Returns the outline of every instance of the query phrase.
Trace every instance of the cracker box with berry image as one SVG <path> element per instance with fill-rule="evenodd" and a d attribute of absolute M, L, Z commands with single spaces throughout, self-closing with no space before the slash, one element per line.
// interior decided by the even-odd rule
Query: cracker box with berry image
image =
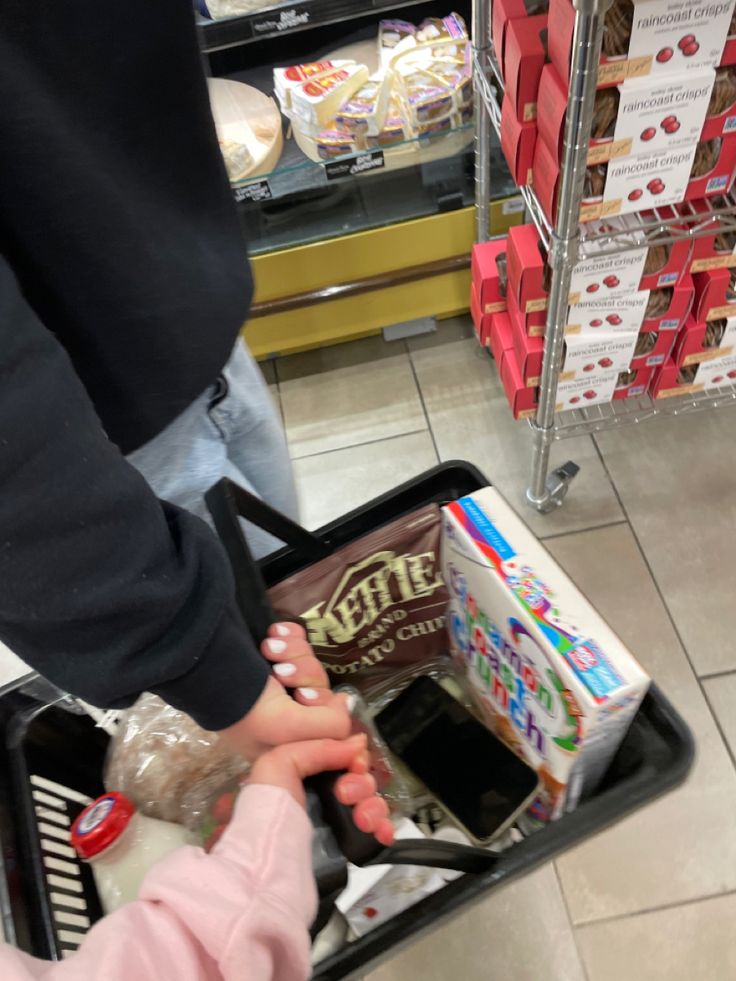
<path fill-rule="evenodd" d="M 692 145 L 700 139 L 716 73 L 710 69 L 699 75 L 628 81 L 616 87 L 598 90 L 595 99 L 591 138 L 588 155 L 588 164 L 604 163 L 611 159 Z M 539 111 L 538 127 L 539 136 L 558 159 L 562 159 L 568 91 L 552 65 L 547 65 L 542 72 L 538 97 Z"/>
<path fill-rule="evenodd" d="M 692 277 L 695 284 L 695 301 L 693 305 L 693 314 L 696 320 L 706 322 L 736 315 L 736 268 L 719 268 L 696 274 Z"/>
<path fill-rule="evenodd" d="M 623 296 L 606 296 L 595 293 L 591 299 L 586 299 L 569 306 L 565 331 L 566 336 L 573 335 L 584 335 L 592 338 L 607 333 L 636 333 L 640 330 L 645 317 L 650 295 L 650 291 L 636 291 Z"/>
<path fill-rule="evenodd" d="M 724 63 L 726 43 L 734 7 L 734 0 L 633 0 L 615 0 L 605 14 L 600 62 L 597 75 L 597 85 L 601 87 L 619 84 L 628 79 L 674 75 L 695 74 Z M 575 12 L 571 0 L 549 0 L 549 58 L 564 82 L 569 82 Z"/>
<path fill-rule="evenodd" d="M 495 488 L 484 488 L 443 508 L 442 571 L 451 596 L 447 619 L 451 650 L 458 668 L 466 675 L 475 705 L 487 726 L 537 770 L 541 780 L 540 795 L 531 807 L 531 814 L 542 821 L 551 821 L 570 811 L 597 787 L 626 733 L 649 686 L 649 678 L 630 653 Z"/>
<path fill-rule="evenodd" d="M 658 371 L 653 381 L 652 394 L 657 399 L 669 398 L 696 394 L 713 389 L 736 386 L 736 353 L 727 356 L 679 367 L 673 360 L 668 360 Z"/>
<path fill-rule="evenodd" d="M 673 356 L 676 365 L 681 368 L 707 361 L 717 360 L 733 354 L 736 350 L 736 316 L 710 322 L 699 322 L 690 318 L 678 336 Z"/>
<path fill-rule="evenodd" d="M 505 83 L 505 97 L 512 103 L 516 117 L 523 123 L 533 122 L 537 117 L 537 100 L 541 74 L 547 59 L 547 19 L 546 15 L 511 20 L 507 25 L 504 58 L 503 76 Z"/>
<path fill-rule="evenodd" d="M 641 211 L 682 201 L 690 194 L 690 178 L 698 148 L 694 145 L 688 148 L 621 158 L 587 168 L 580 217 L 581 222 Z M 560 172 L 560 164 L 544 142 L 537 140 L 533 168 L 534 187 L 548 220 L 555 221 Z M 717 183 L 707 180 L 701 187 L 699 183 L 700 195 L 722 193 L 728 188 L 732 173 L 722 174 L 719 169 Z M 719 160 L 712 161 L 717 169 Z"/>

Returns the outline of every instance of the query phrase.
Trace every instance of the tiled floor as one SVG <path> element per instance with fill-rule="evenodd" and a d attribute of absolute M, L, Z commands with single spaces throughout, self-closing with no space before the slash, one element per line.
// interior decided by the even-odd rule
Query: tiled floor
<path fill-rule="evenodd" d="M 477 981 L 731 981 L 736 978 L 736 766 L 736 410 L 652 423 L 555 445 L 553 461 L 573 459 L 582 467 L 564 507 L 550 516 L 538 516 L 522 503 L 531 451 L 528 427 L 512 421 L 491 362 L 472 338 L 466 319 L 446 322 L 436 335 L 388 344 L 377 338 L 284 359 L 266 367 L 266 375 L 283 414 L 300 488 L 304 522 L 313 528 L 443 459 L 462 458 L 477 464 L 508 498 L 620 634 L 690 723 L 699 746 L 696 765 L 685 786 L 494 896 L 379 968 L 368 980 Z M 0 685 L 16 669 L 0 652 Z"/>
<path fill-rule="evenodd" d="M 697 740 L 699 757 L 686 785 L 478 906 L 375 971 L 369 981 L 445 981 L 454 977 L 469 981 L 692 981 L 732 981 L 736 976 L 736 946 L 731 939 L 736 919 L 736 563 L 736 410 L 647 424 L 555 445 L 553 461 L 575 460 L 582 468 L 564 507 L 550 516 L 538 516 L 522 503 L 531 451 L 528 427 L 512 421 L 491 362 L 475 343 L 465 319 L 442 324 L 437 335 L 387 344 L 376 338 L 276 362 L 273 389 L 280 397 L 300 487 L 305 521 L 313 528 L 442 459 L 461 458 L 475 462 L 508 498 L 604 614 L 688 720 Z"/>

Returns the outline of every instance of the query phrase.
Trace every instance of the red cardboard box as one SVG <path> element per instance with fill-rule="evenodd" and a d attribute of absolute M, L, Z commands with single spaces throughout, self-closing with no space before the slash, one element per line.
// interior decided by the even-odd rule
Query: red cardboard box
<path fill-rule="evenodd" d="M 708 140 L 736 131 L 736 96 L 733 101 L 726 109 L 716 115 L 706 115 L 706 117 L 701 135 L 701 140 Z M 733 69 L 726 67 L 720 67 L 716 72 L 715 92 L 720 85 L 729 85 L 733 80 Z"/>
<path fill-rule="evenodd" d="M 546 310 L 548 295 L 546 287 L 548 273 L 546 261 L 542 254 L 539 235 L 534 225 L 528 224 L 509 228 L 507 256 L 509 292 L 516 299 L 519 309 L 526 314 Z"/>
<path fill-rule="evenodd" d="M 508 23 L 513 20 L 525 19 L 537 15 L 546 14 L 548 5 L 547 0 L 494 0 L 492 7 L 492 39 L 498 64 L 503 74 L 505 59 L 506 34 L 508 29 Z"/>
<path fill-rule="evenodd" d="M 712 230 L 712 234 L 702 236 L 694 240 L 690 265 L 690 272 L 694 274 L 712 269 L 736 267 L 736 236 L 732 233 L 723 231 L 723 224 L 719 218 L 708 217 L 711 212 L 706 201 L 694 201 L 683 205 L 681 211 L 684 215 L 703 214 L 704 218 L 708 218 L 707 227 Z"/>
<path fill-rule="evenodd" d="M 516 184 L 524 187 L 532 182 L 532 166 L 537 135 L 536 122 L 523 122 L 517 118 L 513 103 L 506 94 L 503 101 L 500 128 L 500 135 L 501 147 L 511 174 Z"/>
<path fill-rule="evenodd" d="M 715 165 L 706 173 L 698 177 L 691 177 L 687 187 L 687 192 L 683 200 L 688 201 L 707 197 L 717 194 L 727 194 L 732 185 L 734 174 L 736 170 L 736 133 L 720 138 L 720 150 Z"/>
<path fill-rule="evenodd" d="M 511 343 L 514 353 L 515 361 L 520 375 L 525 386 L 535 386 L 539 384 L 544 346 L 544 333 L 530 336 L 526 331 L 523 318 L 516 307 L 512 306 L 509 311 L 508 318 Z"/>
<path fill-rule="evenodd" d="M 696 75 L 668 76 L 655 80 L 646 79 L 627 82 L 617 87 L 615 93 L 608 92 L 596 94 L 596 103 L 600 97 L 610 98 L 615 95 L 617 102 L 616 118 L 607 131 L 610 135 L 589 141 L 588 165 L 603 163 L 619 157 L 674 149 L 698 142 L 703 128 L 715 76 L 713 68 Z M 538 123 L 539 135 L 559 161 L 562 157 L 568 92 L 553 65 L 547 65 L 542 72 L 538 94 L 539 117 Z"/>
<path fill-rule="evenodd" d="M 497 369 L 500 374 L 504 353 L 506 351 L 513 348 L 512 332 L 507 313 L 499 313 L 491 316 L 490 333 L 490 349 L 496 363 Z"/>
<path fill-rule="evenodd" d="M 642 331 L 659 331 L 663 332 L 677 330 L 685 321 L 690 313 L 693 304 L 694 294 L 693 280 L 689 275 L 685 275 L 675 287 L 666 287 L 672 289 L 672 297 L 666 312 L 661 315 L 644 319 L 641 327 Z M 650 302 L 652 298 L 650 293 Z"/>
<path fill-rule="evenodd" d="M 646 393 L 649 387 L 651 380 L 656 369 L 653 367 L 642 367 L 638 368 L 632 368 L 627 371 L 621 372 L 617 380 L 612 399 L 617 400 L 629 397 L 637 397 Z"/>
<path fill-rule="evenodd" d="M 507 276 L 506 272 L 507 238 L 500 238 L 474 245 L 471 252 L 471 276 L 477 295 L 481 315 L 504 311 L 506 307 Z"/>
<path fill-rule="evenodd" d="M 713 323 L 698 322 L 690 318 L 678 336 L 674 351 L 673 358 L 678 367 L 684 367 L 727 356 L 736 352 L 736 317 Z"/>
<path fill-rule="evenodd" d="M 511 318 L 523 325 L 523 328 L 527 335 L 534 337 L 544 336 L 546 325 L 546 309 L 525 314 L 521 312 L 517 300 L 510 291 L 507 298 L 507 309 Z"/>
<path fill-rule="evenodd" d="M 675 285 L 687 272 L 692 250 L 692 241 L 686 237 L 682 237 L 666 247 L 666 260 L 664 264 L 652 269 L 649 273 L 644 272 L 640 284 L 639 289 L 654 289 L 662 287 Z M 658 217 L 665 221 L 676 217 L 677 213 L 673 207 L 663 207 L 652 211 L 646 211 L 642 213 L 643 217 Z M 658 248 L 652 246 L 652 251 Z"/>
<path fill-rule="evenodd" d="M 547 19 L 546 15 L 526 17 L 509 21 L 506 27 L 503 76 L 506 88 L 505 97 L 511 101 L 517 118 L 524 123 L 533 122 L 537 117 L 537 99 L 541 74 L 547 58 L 546 45 Z"/>
<path fill-rule="evenodd" d="M 678 75 L 724 64 L 724 55 L 728 55 L 726 42 L 734 4 L 728 0 L 713 3 L 709 0 L 690 0 L 686 6 L 681 0 L 634 0 L 632 27 L 626 55 L 608 57 L 602 52 L 598 73 L 598 87 L 618 84 L 627 79 L 671 74 Z M 549 0 L 549 57 L 565 84 L 569 81 L 574 22 L 574 9 L 570 0 Z M 619 12 L 613 9 L 608 16 L 614 16 Z"/>
<path fill-rule="evenodd" d="M 491 314 L 482 315 L 479 299 L 475 285 L 471 282 L 470 293 L 470 311 L 477 339 L 480 345 L 486 348 L 489 344 L 489 339 L 491 324 Z"/>
<path fill-rule="evenodd" d="M 642 331 L 639 335 L 636 347 L 631 359 L 629 366 L 631 370 L 653 368 L 663 364 L 671 353 L 677 337 L 676 331 Z M 636 350 L 641 351 L 638 355 Z"/>
<path fill-rule="evenodd" d="M 695 302 L 693 306 L 693 314 L 696 321 L 706 322 L 736 315 L 736 297 L 733 293 L 732 278 L 733 274 L 729 268 L 719 268 L 696 274 L 693 278 L 695 285 Z"/>
<path fill-rule="evenodd" d="M 501 379 L 514 419 L 530 418 L 535 415 L 538 402 L 538 389 L 534 387 L 528 387 L 524 385 L 515 359 L 513 350 L 505 350 L 501 366 Z"/>

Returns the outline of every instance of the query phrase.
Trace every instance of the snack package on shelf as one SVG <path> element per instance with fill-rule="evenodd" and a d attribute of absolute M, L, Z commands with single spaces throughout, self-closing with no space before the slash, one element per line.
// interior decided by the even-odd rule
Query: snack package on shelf
<path fill-rule="evenodd" d="M 376 137 L 381 133 L 384 127 L 390 98 L 391 80 L 387 75 L 371 77 L 343 104 L 335 115 L 335 121 L 338 128 L 351 133 L 356 133 Z"/>
<path fill-rule="evenodd" d="M 736 315 L 736 270 L 729 268 L 717 268 L 694 274 L 695 292 L 695 302 L 693 306 L 693 313 L 696 320 L 704 322 L 726 318 Z"/>
<path fill-rule="evenodd" d="M 484 488 L 443 508 L 442 568 L 451 596 L 448 618 L 452 654 L 467 675 L 476 704 L 487 725 L 539 772 L 542 789 L 530 812 L 536 817 L 549 822 L 574 809 L 580 801 L 594 791 L 624 737 L 649 686 L 649 678 L 634 658 L 511 508 L 494 488 Z M 611 395 L 618 376 L 613 376 Z"/>
<path fill-rule="evenodd" d="M 493 45 L 499 67 L 504 70 L 507 34 L 510 22 L 522 22 L 542 15 L 546 15 L 549 7 L 549 0 L 494 0 L 492 7 L 491 21 Z"/>
<path fill-rule="evenodd" d="M 547 15 L 541 15 L 512 20 L 507 25 L 503 67 L 503 74 L 506 96 L 513 107 L 513 111 L 520 122 L 528 123 L 536 120 L 538 96 L 543 69 L 547 60 Z"/>
<path fill-rule="evenodd" d="M 736 316 L 707 322 L 699 322 L 692 318 L 688 320 L 678 336 L 673 356 L 674 363 L 680 368 L 724 358 L 733 354 L 736 349 Z"/>
<path fill-rule="evenodd" d="M 599 87 L 613 85 L 634 78 L 692 74 L 727 63 L 724 59 L 732 56 L 731 46 L 726 44 L 734 9 L 734 0 L 691 0 L 686 4 L 678 0 L 615 0 L 605 15 L 600 63 L 597 78 Z M 571 0 L 549 0 L 549 50 L 550 60 L 565 83 L 569 82 L 574 20 L 574 8 Z"/>
<path fill-rule="evenodd" d="M 701 138 L 715 78 L 715 70 L 709 69 L 700 74 L 627 81 L 616 87 L 596 91 L 588 165 L 601 164 L 613 159 L 687 147 L 697 143 Z M 539 136 L 559 161 L 562 157 L 568 93 L 567 86 L 552 65 L 547 65 L 542 72 L 538 93 L 539 116 Z"/>
<path fill-rule="evenodd" d="M 667 361 L 656 373 L 652 385 L 652 393 L 655 399 L 675 397 L 696 394 L 707 390 L 736 385 L 736 352 L 731 354 L 681 367 L 672 360 Z"/>

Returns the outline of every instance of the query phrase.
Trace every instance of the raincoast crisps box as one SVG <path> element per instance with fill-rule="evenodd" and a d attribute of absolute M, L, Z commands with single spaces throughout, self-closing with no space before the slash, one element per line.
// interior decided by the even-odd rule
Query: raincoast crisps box
<path fill-rule="evenodd" d="M 495 489 L 485 488 L 443 508 L 442 571 L 450 593 L 448 624 L 453 657 L 468 678 L 478 709 L 491 729 L 538 770 L 543 789 L 531 812 L 542 820 L 551 820 L 570 810 L 595 789 L 621 742 L 647 690 L 650 681 L 635 659 Z"/>

